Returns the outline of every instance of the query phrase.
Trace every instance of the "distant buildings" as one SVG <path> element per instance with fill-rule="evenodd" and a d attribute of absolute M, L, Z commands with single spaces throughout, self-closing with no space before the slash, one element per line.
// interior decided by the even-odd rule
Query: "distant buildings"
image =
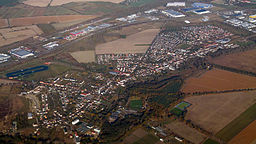
<path fill-rule="evenodd" d="M 26 49 L 29 49 L 23 46 L 18 47 L 20 48 L 12 49 L 10 52 L 11 54 L 17 57 L 22 59 L 26 58 L 30 56 L 34 56 L 34 54 L 30 51 Z"/>
<path fill-rule="evenodd" d="M 178 18 L 179 17 L 185 17 L 185 15 L 179 12 L 172 10 L 163 10 L 162 13 L 166 15 L 166 16 Z"/>
<path fill-rule="evenodd" d="M 7 62 L 10 57 L 9 55 L 0 53 L 0 63 Z"/>
<path fill-rule="evenodd" d="M 196 10 L 193 12 L 200 15 L 203 14 L 210 13 L 210 11 L 203 9 L 199 9 L 201 10 Z"/>
<path fill-rule="evenodd" d="M 199 8 L 204 8 L 205 9 L 213 7 L 213 5 L 212 4 L 200 3 L 194 3 L 193 2 L 192 7 Z"/>
<path fill-rule="evenodd" d="M 185 2 L 170 2 L 166 4 L 166 7 L 177 7 L 177 6 L 181 7 L 185 7 Z"/>

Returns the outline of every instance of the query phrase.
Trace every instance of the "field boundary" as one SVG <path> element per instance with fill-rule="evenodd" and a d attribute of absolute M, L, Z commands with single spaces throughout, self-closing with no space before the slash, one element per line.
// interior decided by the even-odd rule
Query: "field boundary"
<path fill-rule="evenodd" d="M 255 103 L 246 110 L 235 119 L 232 121 L 216 134 L 216 137 L 220 138 L 225 141 L 227 142 L 229 141 L 238 134 L 252 122 L 255 120 L 256 120 L 256 114 L 253 112 L 256 112 L 256 103 Z"/>
<path fill-rule="evenodd" d="M 256 73 L 247 71 L 234 68 L 220 65 L 216 64 L 212 64 L 214 63 L 210 64 L 215 68 L 228 71 L 240 74 L 242 74 L 250 76 L 256 77 Z"/>

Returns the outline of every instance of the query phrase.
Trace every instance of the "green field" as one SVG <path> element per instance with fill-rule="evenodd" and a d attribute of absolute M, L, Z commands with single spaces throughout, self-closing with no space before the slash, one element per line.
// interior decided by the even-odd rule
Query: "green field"
<path fill-rule="evenodd" d="M 135 46 L 151 46 L 151 44 L 135 44 Z"/>
<path fill-rule="evenodd" d="M 177 108 L 183 111 L 188 107 L 191 105 L 192 104 L 190 104 L 186 102 L 182 102 L 177 105 L 176 106 Z"/>
<path fill-rule="evenodd" d="M 170 112 L 171 113 L 177 116 L 179 116 L 183 115 L 184 112 L 181 110 L 175 107 L 176 108 L 171 109 Z"/>
<path fill-rule="evenodd" d="M 220 144 L 218 142 L 211 139 L 207 139 L 203 144 Z"/>
<path fill-rule="evenodd" d="M 134 110 L 138 110 L 141 109 L 142 105 L 142 100 L 131 100 L 129 106 L 130 108 Z"/>
<path fill-rule="evenodd" d="M 136 144 L 154 144 L 159 141 L 157 137 L 151 134 L 149 134 L 143 137 L 139 140 L 133 143 Z"/>
<path fill-rule="evenodd" d="M 216 134 L 216 136 L 227 142 L 230 140 L 246 127 L 252 122 L 255 120 L 256 120 L 256 104 L 255 104 L 250 107 L 244 112 L 230 123 L 220 131 Z"/>

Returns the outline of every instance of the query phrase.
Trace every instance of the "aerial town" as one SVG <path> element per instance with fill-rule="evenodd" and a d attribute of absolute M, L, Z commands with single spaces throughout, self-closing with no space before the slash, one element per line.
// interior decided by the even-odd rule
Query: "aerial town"
<path fill-rule="evenodd" d="M 253 144 L 256 139 L 256 95 L 256 56 L 256 3 L 252 1 L 233 1 L 227 0 L 201 1 L 195 0 L 191 1 L 119 0 L 104 0 L 97 2 L 86 0 L 55 0 L 39 2 L 35 0 L 16 0 L 12 2 L 4 1 L 0 3 L 0 96 L 0 143 L 93 143 L 148 144 L 188 144 Z"/>

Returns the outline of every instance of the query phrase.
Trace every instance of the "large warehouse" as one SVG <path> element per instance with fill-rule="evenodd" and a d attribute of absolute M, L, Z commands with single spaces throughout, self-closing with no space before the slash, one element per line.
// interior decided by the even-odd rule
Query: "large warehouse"
<path fill-rule="evenodd" d="M 170 2 L 166 4 L 166 7 L 170 7 L 175 6 L 173 7 L 180 6 L 185 7 L 185 2 Z"/>
<path fill-rule="evenodd" d="M 179 17 L 185 17 L 185 15 L 179 12 L 172 10 L 165 10 L 161 12 L 166 15 L 166 16 L 178 18 Z"/>
<path fill-rule="evenodd" d="M 196 10 L 193 12 L 200 15 L 203 14 L 210 13 L 210 11 L 203 9 L 199 9 L 201 10 Z"/>
<path fill-rule="evenodd" d="M 200 3 L 193 3 L 192 6 L 196 8 L 206 8 L 204 9 L 209 8 L 213 7 L 213 5 L 212 4 Z"/>
<path fill-rule="evenodd" d="M 19 58 L 23 58 L 22 59 L 26 58 L 30 56 L 34 56 L 35 55 L 31 52 L 20 48 L 15 49 L 11 50 L 11 52 L 10 53 Z"/>

